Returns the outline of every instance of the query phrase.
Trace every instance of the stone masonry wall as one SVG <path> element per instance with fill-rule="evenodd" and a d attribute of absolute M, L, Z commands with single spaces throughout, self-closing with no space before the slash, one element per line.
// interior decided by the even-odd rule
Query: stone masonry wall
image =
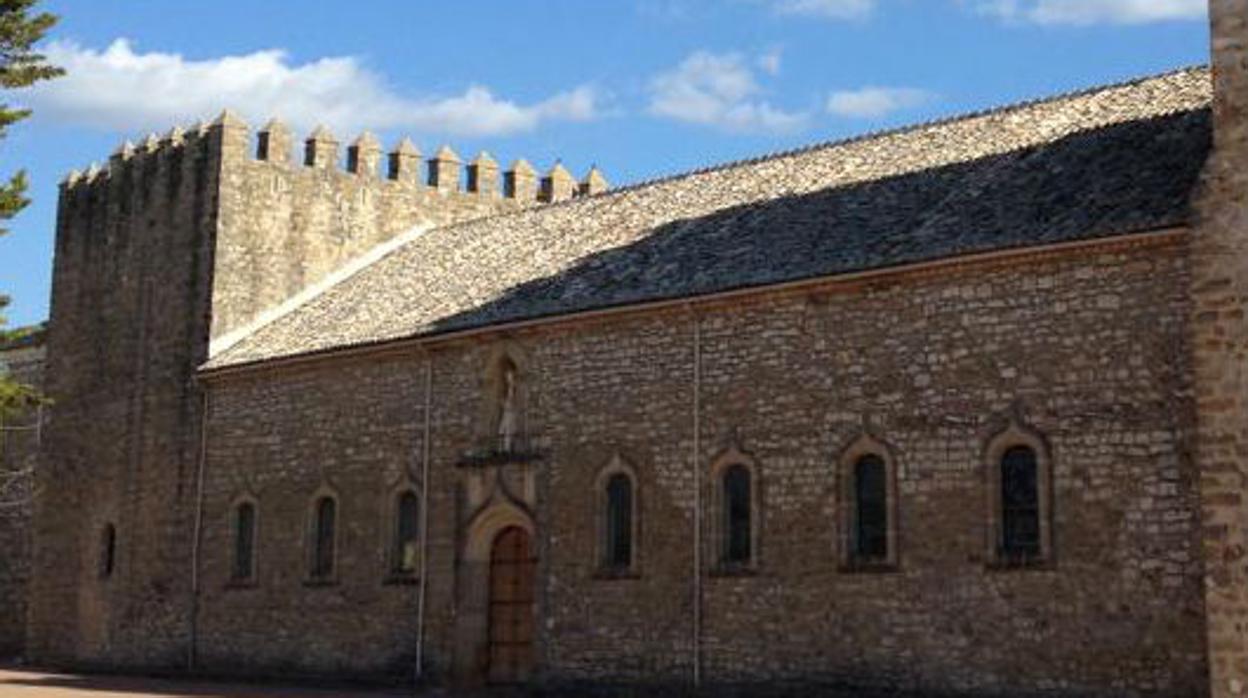
<path fill-rule="evenodd" d="M 457 616 L 462 618 L 467 470 L 456 464 L 479 443 L 489 364 L 503 346 L 521 356 L 525 424 L 549 450 L 536 467 L 539 681 L 610 680 L 686 684 L 693 673 L 693 539 L 695 481 L 702 480 L 704 506 L 714 499 L 708 471 L 719 452 L 735 447 L 755 460 L 760 486 L 758 570 L 741 576 L 715 570 L 712 509 L 703 508 L 701 674 L 706 683 L 795 681 L 979 693 L 1191 696 L 1207 692 L 1197 477 L 1189 456 L 1192 422 L 1187 253 L 1183 236 L 1163 235 L 1134 246 L 1120 243 L 960 265 L 696 306 L 701 332 L 699 452 L 693 464 L 694 314 L 683 308 L 556 324 L 404 350 L 211 377 L 199 648 L 205 669 L 410 676 L 415 649 L 416 586 L 386 584 L 387 498 L 405 471 L 419 480 L 425 368 L 432 361 L 430 531 L 426 668 L 439 681 L 457 664 Z M 987 555 L 986 443 L 1013 421 L 1043 434 L 1052 458 L 1053 564 L 1039 569 L 997 569 Z M 838 560 L 837 457 L 864 429 L 890 447 L 898 469 L 898 569 L 888 573 L 846 572 Z M 596 479 L 615 458 L 638 474 L 639 564 L 636 577 L 603 578 L 596 567 Z M 339 577 L 333 586 L 305 585 L 308 506 L 325 487 L 340 497 Z M 230 506 L 245 494 L 259 502 L 259 580 L 246 589 L 229 586 Z"/>
<path fill-rule="evenodd" d="M 1212 21 L 1214 98 L 1214 151 L 1207 163 L 1192 239 L 1192 331 L 1198 419 L 1197 460 L 1201 474 L 1209 640 L 1209 667 L 1213 697 L 1240 696 L 1248 691 L 1248 584 L 1248 510 L 1244 505 L 1244 478 L 1248 477 L 1248 377 L 1244 371 L 1244 353 L 1248 347 L 1248 204 L 1248 0 L 1214 0 L 1208 3 Z"/>
<path fill-rule="evenodd" d="M 31 502 L 33 478 L 27 474 L 34 465 L 41 435 L 40 419 L 44 417 L 43 409 L 34 409 L 13 415 L 0 416 L 0 659 L 20 655 L 24 649 L 27 583 L 30 573 L 31 539 Z M 0 374 L 37 389 L 42 387 L 44 347 L 40 343 L 0 349 Z"/>
<path fill-rule="evenodd" d="M 1248 512 L 1244 500 L 1248 442 L 1248 380 L 1243 369 L 1248 344 L 1248 247 L 1248 162 L 1248 0 L 1211 0 L 1214 90 L 1214 153 L 1207 163 L 1193 236 L 1192 290 L 1194 319 L 1192 327 L 1198 419 L 1197 460 L 1201 472 L 1209 643 L 1212 695 L 1218 697 L 1248 693 Z"/>
<path fill-rule="evenodd" d="M 33 660 L 66 664 L 142 668 L 184 667 L 190 655 L 191 557 L 203 397 L 193 375 L 209 354 L 209 337 L 238 326 L 366 249 L 419 221 L 439 223 L 520 205 L 515 198 L 457 192 L 458 181 L 433 190 L 414 184 L 413 161 L 400 159 L 405 177 L 395 181 L 377 179 L 375 152 L 353 153 L 353 172 L 336 172 L 323 143 L 315 166 L 301 169 L 284 164 L 275 141 L 266 142 L 265 161 L 253 160 L 247 127 L 227 113 L 209 126 L 121 147 L 105 169 L 71 174 L 63 184 L 59 204 L 48 349 L 48 394 L 56 403 L 56 419 L 45 433 L 45 462 L 35 509 L 36 562 L 28 620 L 28 649 Z M 110 576 L 101 575 L 102 534 L 109 524 L 116 527 L 116 567 Z"/>
<path fill-rule="evenodd" d="M 212 337 L 217 338 L 245 325 L 259 313 L 277 305 L 373 247 L 420 224 L 439 225 L 536 204 L 535 195 L 502 196 L 497 185 L 498 169 L 481 169 L 482 177 L 472 192 L 461 187 L 461 164 L 457 159 L 438 162 L 440 183 L 431 185 L 419 153 L 408 144 L 390 153 L 384 171 L 380 171 L 382 150 L 372 136 L 364 135 L 350 147 L 349 170 L 341 170 L 338 144 L 328 132 L 318 131 L 303 148 L 312 163 L 290 161 L 290 136 L 280 124 L 270 124 L 260 133 L 264 159 L 252 158 L 252 141 L 243 122 L 229 119 L 226 130 L 224 174 L 222 180 L 214 281 Z M 481 168 L 480 159 L 470 169 Z"/>
<path fill-rule="evenodd" d="M 117 151 L 106 170 L 72 176 L 63 184 L 59 204 L 47 356 L 47 393 L 57 407 L 46 430 L 35 514 L 36 556 L 29 613 L 28 652 L 33 661 L 120 666 L 180 666 L 185 656 L 192 485 L 198 444 L 200 395 L 191 378 L 194 368 L 206 358 L 209 279 L 220 161 L 221 128 L 207 128 Z M 116 526 L 115 565 L 107 579 L 101 573 L 104 526 Z"/>

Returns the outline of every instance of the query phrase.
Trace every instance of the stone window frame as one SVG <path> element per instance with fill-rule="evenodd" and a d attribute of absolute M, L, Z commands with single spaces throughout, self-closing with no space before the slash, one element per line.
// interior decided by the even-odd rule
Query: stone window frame
<path fill-rule="evenodd" d="M 304 581 L 306 586 L 333 586 L 339 583 L 343 511 L 341 504 L 341 498 L 335 489 L 326 485 L 318 489 L 309 500 L 306 518 Z M 315 572 L 318 553 L 318 514 L 321 502 L 329 498 L 334 504 L 334 522 L 331 560 L 329 575 L 319 575 Z"/>
<path fill-rule="evenodd" d="M 227 542 L 229 567 L 228 572 L 228 586 L 232 588 L 243 588 L 256 586 L 258 579 L 260 515 L 260 508 L 258 499 L 250 494 L 243 494 L 232 500 L 228 512 L 228 528 L 230 535 Z M 237 545 L 239 530 L 239 513 L 243 505 L 250 505 L 253 511 L 252 530 L 252 542 L 250 568 L 251 575 L 245 578 L 237 576 L 238 562 L 238 549 Z"/>
<path fill-rule="evenodd" d="M 97 574 L 99 579 L 106 582 L 112 578 L 116 570 L 117 554 L 117 526 L 109 519 L 104 523 L 100 530 L 97 564 Z"/>
<path fill-rule="evenodd" d="M 897 462 L 894 450 L 888 443 L 868 433 L 862 433 L 841 451 L 838 461 L 838 491 L 839 515 L 838 556 L 842 571 L 853 572 L 890 572 L 899 570 L 900 558 L 899 533 L 899 491 L 897 471 Z M 860 558 L 856 553 L 857 510 L 856 467 L 860 460 L 870 454 L 882 459 L 885 469 L 887 529 L 886 534 L 887 553 L 883 559 Z"/>
<path fill-rule="evenodd" d="M 1055 565 L 1052 524 L 1053 518 L 1053 469 L 1049 445 L 1042 433 L 1026 425 L 1011 422 L 1007 427 L 991 437 L 985 445 L 983 463 L 987 505 L 987 522 L 986 551 L 989 568 L 1006 570 L 1049 569 Z M 1008 558 L 1004 553 L 1004 532 L 1002 519 L 1001 462 L 1007 451 L 1018 446 L 1030 448 L 1036 456 L 1036 477 L 1040 549 L 1037 555 L 1021 560 Z"/>
<path fill-rule="evenodd" d="M 418 582 L 425 562 L 420 556 L 423 552 L 425 539 L 423 503 L 421 489 L 413 480 L 405 478 L 387 491 L 385 504 L 382 510 L 386 512 L 384 530 L 388 532 L 385 537 L 385 582 L 389 584 L 410 584 Z M 401 570 L 399 563 L 401 554 L 399 550 L 400 530 L 401 498 L 408 494 L 415 496 L 417 507 L 416 541 L 418 548 L 418 558 L 412 570 Z"/>
<path fill-rule="evenodd" d="M 639 480 L 633 466 L 619 454 L 615 454 L 605 467 L 601 469 L 595 481 L 594 529 L 595 533 L 594 558 L 595 577 L 602 579 L 635 579 L 640 577 L 641 548 L 640 544 L 641 528 L 641 502 Z M 612 478 L 617 475 L 623 475 L 629 479 L 631 494 L 630 543 L 630 559 L 628 565 L 623 567 L 611 565 L 607 559 L 607 553 L 609 549 L 607 518 L 609 511 L 607 486 Z"/>
<path fill-rule="evenodd" d="M 735 446 L 723 451 L 712 460 L 709 472 L 710 497 L 705 499 L 710 505 L 707 512 L 712 523 L 707 542 L 711 547 L 709 559 L 715 561 L 711 571 L 712 576 L 749 576 L 757 573 L 761 569 L 762 551 L 760 543 L 763 524 L 762 470 L 757 460 L 750 454 Z M 745 468 L 750 478 L 750 556 L 746 562 L 727 561 L 728 524 L 725 497 L 724 475 L 729 468 L 738 465 Z"/>

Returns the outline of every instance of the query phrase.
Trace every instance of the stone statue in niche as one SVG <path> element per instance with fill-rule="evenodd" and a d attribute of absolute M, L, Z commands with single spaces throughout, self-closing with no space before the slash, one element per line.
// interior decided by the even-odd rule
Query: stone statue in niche
<path fill-rule="evenodd" d="M 519 420 L 517 403 L 517 373 L 515 365 L 510 361 L 505 361 L 501 375 L 501 391 L 498 416 L 498 444 L 503 452 L 512 452 L 518 427 Z"/>

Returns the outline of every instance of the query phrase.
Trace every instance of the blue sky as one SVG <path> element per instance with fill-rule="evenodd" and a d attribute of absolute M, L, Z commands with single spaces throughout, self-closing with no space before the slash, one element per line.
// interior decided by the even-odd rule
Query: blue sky
<path fill-rule="evenodd" d="M 5 93 L 0 100 L 34 107 L 36 116 L 16 126 L 0 145 L 0 176 L 22 166 L 30 172 L 35 203 L 11 223 L 12 234 L 0 240 L 0 290 L 13 296 L 10 325 L 33 323 L 47 318 L 57 182 L 68 170 L 106 159 L 122 140 L 211 117 L 228 105 L 256 125 L 278 114 L 302 133 L 325 121 L 345 145 L 365 128 L 376 132 L 387 146 L 408 134 L 427 155 L 446 142 L 466 158 L 485 148 L 504 164 L 523 156 L 544 172 L 558 158 L 578 176 L 595 163 L 617 184 L 831 139 L 1207 62 L 1206 0 L 581 0 L 288 2 L 284 0 L 45 0 L 43 6 L 63 17 L 45 48 L 71 75 L 36 90 Z"/>

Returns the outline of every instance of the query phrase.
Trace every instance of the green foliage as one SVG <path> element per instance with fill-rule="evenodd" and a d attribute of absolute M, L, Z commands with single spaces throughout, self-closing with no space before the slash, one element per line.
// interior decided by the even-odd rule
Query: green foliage
<path fill-rule="evenodd" d="M 15 417 L 29 411 L 45 401 L 33 387 L 15 381 L 6 379 L 0 379 L 0 425 L 4 424 Z M 0 449 L 0 458 L 4 455 Z"/>
<path fill-rule="evenodd" d="M 6 91 L 19 89 L 62 74 L 62 69 L 47 64 L 43 55 L 34 51 L 33 47 L 57 21 L 56 17 L 47 13 L 32 14 L 31 9 L 38 0 L 0 0 L 0 88 Z M 30 202 L 25 193 L 28 185 L 25 171 L 18 171 L 6 183 L 0 184 L 0 223 L 11 219 Z M 0 375 L 0 414 L 28 407 L 39 398 L 30 389 Z M 17 108 L 0 101 L 0 141 L 5 136 L 7 127 L 30 115 L 29 110 Z M 9 303 L 9 298 L 0 293 L 0 346 L 18 340 L 21 333 L 5 330 L 6 321 L 2 311 Z M 6 234 L 8 230 L 0 224 L 0 235 Z"/>
<path fill-rule="evenodd" d="M 38 81 L 55 77 L 63 73 L 62 69 L 46 64 L 44 57 L 33 50 L 33 45 L 42 38 L 58 18 L 48 13 L 32 15 L 30 10 L 37 0 L 0 0 L 0 88 L 11 90 L 29 86 Z M 19 172 L 0 188 L 0 221 L 9 220 L 29 202 L 24 195 L 27 184 L 24 172 Z M 0 138 L 4 138 L 8 126 L 30 115 L 29 110 L 13 108 L 8 103 L 0 103 Z M 0 236 L 8 231 L 0 226 Z"/>

